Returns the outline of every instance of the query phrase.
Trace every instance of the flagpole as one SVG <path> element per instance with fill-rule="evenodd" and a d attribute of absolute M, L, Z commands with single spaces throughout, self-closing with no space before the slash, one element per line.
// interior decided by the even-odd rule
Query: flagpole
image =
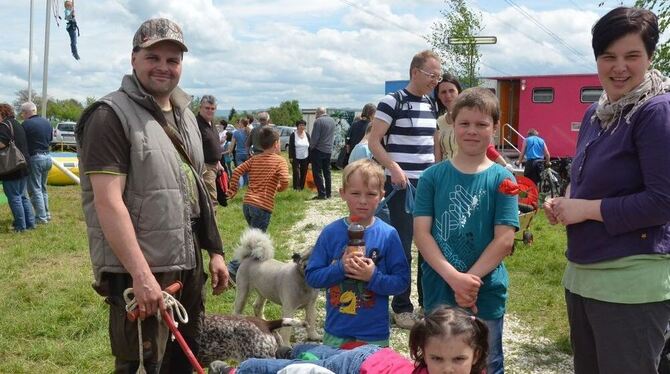
<path fill-rule="evenodd" d="M 42 108 L 41 113 L 42 117 L 46 118 L 48 99 L 47 93 L 48 71 L 49 45 L 50 25 L 51 8 L 52 4 L 52 0 L 47 0 L 46 13 L 45 37 L 44 58 L 43 76 L 42 99 Z"/>
<path fill-rule="evenodd" d="M 30 0 L 30 14 L 29 37 L 29 52 L 28 75 L 28 101 L 32 101 L 32 62 L 33 40 L 33 22 L 34 4 L 34 0 Z"/>

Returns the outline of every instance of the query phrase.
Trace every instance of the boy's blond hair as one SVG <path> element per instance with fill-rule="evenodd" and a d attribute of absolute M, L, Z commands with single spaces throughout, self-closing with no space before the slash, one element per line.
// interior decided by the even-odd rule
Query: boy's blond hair
<path fill-rule="evenodd" d="M 384 172 L 381 166 L 375 162 L 369 159 L 361 159 L 349 164 L 344 168 L 342 176 L 342 190 L 346 190 L 349 177 L 356 172 L 359 172 L 365 184 L 368 185 L 371 179 L 375 178 L 378 182 L 380 191 L 383 191 L 384 183 L 385 179 Z"/>
<path fill-rule="evenodd" d="M 482 87 L 473 87 L 465 90 L 456 98 L 453 108 L 451 112 L 452 120 L 455 120 L 461 109 L 466 108 L 475 108 L 483 113 L 491 116 L 494 125 L 498 123 L 500 118 L 500 110 L 498 100 L 494 93 L 490 89 Z"/>

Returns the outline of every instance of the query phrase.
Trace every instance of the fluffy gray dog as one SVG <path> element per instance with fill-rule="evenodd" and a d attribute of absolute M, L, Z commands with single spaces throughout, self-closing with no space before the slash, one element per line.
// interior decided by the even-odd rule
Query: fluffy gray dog
<path fill-rule="evenodd" d="M 298 308 L 305 308 L 307 327 L 307 336 L 309 340 L 319 340 L 323 337 L 315 332 L 316 314 L 315 307 L 318 291 L 308 286 L 305 281 L 305 271 L 311 248 L 301 255 L 294 253 L 292 263 L 284 263 L 273 259 L 274 255 L 274 247 L 271 238 L 260 230 L 251 228 L 243 232 L 240 242 L 240 246 L 236 249 L 234 257 L 241 261 L 236 277 L 237 284 L 234 310 L 234 314 L 241 314 L 248 298 L 249 291 L 256 289 L 258 296 L 254 304 L 254 315 L 263 318 L 263 311 L 266 299 L 282 306 L 282 318 L 292 318 Z M 282 328 L 280 334 L 285 345 L 290 345 L 291 328 Z"/>

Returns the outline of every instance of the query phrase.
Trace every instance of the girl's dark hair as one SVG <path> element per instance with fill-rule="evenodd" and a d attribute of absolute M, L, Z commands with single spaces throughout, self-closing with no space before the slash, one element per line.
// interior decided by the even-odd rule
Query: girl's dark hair
<path fill-rule="evenodd" d="M 231 141 L 233 137 L 233 136 L 232 132 L 227 132 L 226 135 L 226 141 Z"/>
<path fill-rule="evenodd" d="M 453 84 L 457 88 L 459 95 L 462 91 L 462 88 L 456 77 L 449 72 L 445 72 L 442 76 L 442 81 L 438 83 L 438 84 L 434 89 L 433 95 L 437 103 L 438 109 L 438 114 L 441 115 L 446 112 L 447 109 L 441 101 L 438 96 L 439 90 L 440 85 L 445 82 Z"/>
<path fill-rule="evenodd" d="M 418 368 L 426 367 L 424 347 L 425 347 L 429 338 L 436 337 L 440 338 L 460 336 L 474 350 L 474 356 L 471 374 L 480 374 L 487 367 L 488 345 L 488 329 L 485 323 L 462 309 L 443 306 L 439 306 L 424 318 L 415 323 L 410 332 L 409 342 L 410 354 Z"/>
<path fill-rule="evenodd" d="M 300 119 L 295 122 L 296 129 L 299 125 L 302 125 L 300 124 L 305 125 L 306 125 L 306 121 L 302 119 Z"/>
<path fill-rule="evenodd" d="M 596 60 L 615 41 L 631 33 L 639 34 L 644 44 L 649 58 L 652 58 L 659 40 L 659 30 L 657 16 L 652 12 L 645 9 L 630 7 L 619 7 L 612 10 L 606 14 L 596 22 L 592 29 L 592 46 Z"/>

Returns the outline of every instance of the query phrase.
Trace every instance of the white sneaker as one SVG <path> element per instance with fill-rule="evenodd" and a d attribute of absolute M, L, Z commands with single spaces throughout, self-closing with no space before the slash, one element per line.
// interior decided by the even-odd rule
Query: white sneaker
<path fill-rule="evenodd" d="M 404 312 L 402 313 L 394 314 L 394 316 L 395 324 L 400 328 L 406 329 L 408 330 L 412 328 L 416 321 L 413 313 L 409 312 Z"/>

